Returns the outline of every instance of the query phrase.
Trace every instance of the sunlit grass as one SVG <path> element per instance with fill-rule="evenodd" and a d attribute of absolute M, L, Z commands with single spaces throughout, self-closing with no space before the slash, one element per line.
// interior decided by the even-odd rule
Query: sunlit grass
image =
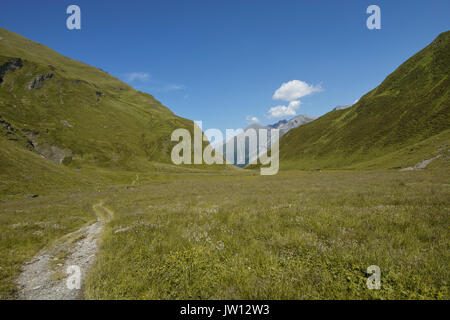
<path fill-rule="evenodd" d="M 86 290 L 86 298 L 145 299 L 344 299 L 353 298 L 448 299 L 448 276 L 446 271 L 449 260 L 448 202 L 449 194 L 448 176 L 443 170 L 423 172 L 399 172 L 395 171 L 306 173 L 286 172 L 274 177 L 249 176 L 188 178 L 163 183 L 159 182 L 113 194 L 105 204 L 115 211 L 115 218 L 106 228 L 97 262 L 88 279 Z M 368 290 L 366 286 L 366 268 L 371 265 L 379 265 L 382 273 L 382 290 Z"/>

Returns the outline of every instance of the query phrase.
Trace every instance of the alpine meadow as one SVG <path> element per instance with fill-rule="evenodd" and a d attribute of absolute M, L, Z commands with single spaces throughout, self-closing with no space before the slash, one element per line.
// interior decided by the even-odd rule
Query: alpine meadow
<path fill-rule="evenodd" d="M 170 137 L 176 129 L 186 130 L 193 137 L 199 114 L 227 122 L 228 116 L 216 116 L 214 107 L 182 109 L 183 103 L 197 104 L 193 83 L 179 87 L 156 79 L 161 74 L 135 74 L 133 79 L 72 59 L 10 30 L 0 27 L 0 300 L 31 299 L 195 300 L 404 299 L 449 300 L 450 221 L 450 31 L 442 30 L 411 56 L 405 56 L 379 80 L 354 103 L 308 116 L 297 113 L 334 92 L 329 82 L 293 80 L 294 70 L 273 96 L 266 125 L 253 116 L 254 111 L 241 111 L 250 115 L 246 130 L 279 130 L 279 141 L 253 156 L 246 141 L 239 147 L 232 143 L 232 151 L 243 149 L 245 162 L 226 161 L 225 150 L 236 138 L 216 142 L 201 130 L 200 148 L 209 148 L 224 164 L 174 164 L 173 149 L 179 142 Z M 190 61 L 208 66 L 188 75 L 222 88 L 202 91 L 208 102 L 226 99 L 213 94 L 227 90 L 220 72 L 208 79 L 205 69 L 218 70 L 216 64 L 203 57 L 200 63 L 186 40 L 183 44 L 184 63 L 176 62 L 179 46 L 160 54 L 160 64 L 167 63 L 162 56 L 170 56 L 184 74 Z M 237 84 L 229 90 L 245 90 L 242 99 L 265 88 L 262 82 L 243 87 L 239 72 L 250 72 L 250 65 L 223 64 L 235 73 Z M 272 175 L 261 175 L 262 161 L 249 165 L 250 160 L 269 155 L 279 157 L 279 171 Z M 141 45 L 105 57 L 105 65 L 120 54 L 125 58 L 114 63 L 122 66 L 137 57 Z M 221 39 L 240 42 L 243 57 L 260 38 L 250 38 L 250 26 L 248 38 Z M 81 19 L 81 30 L 64 30 L 87 34 L 92 18 L 86 8 L 86 20 Z M 370 265 L 380 269 L 379 279 L 372 283 Z M 251 58 L 262 64 L 273 51 Z M 379 30 L 367 30 L 363 20 L 364 32 L 387 32 L 388 22 Z M 238 54 L 224 52 L 222 58 L 240 59 Z M 361 77 L 351 81 L 371 83 L 361 70 Z M 273 63 L 281 70 L 285 63 L 274 56 Z M 209 54 L 216 52 L 213 45 L 201 48 Z M 196 141 L 191 148 L 182 151 L 194 156 Z M 171 42 L 148 36 L 153 41 Z M 209 30 L 202 30 L 208 40 Z"/>

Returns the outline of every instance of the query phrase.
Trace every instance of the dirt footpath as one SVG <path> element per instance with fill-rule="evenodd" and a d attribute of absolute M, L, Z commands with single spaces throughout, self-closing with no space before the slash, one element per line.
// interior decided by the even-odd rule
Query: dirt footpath
<path fill-rule="evenodd" d="M 112 211 L 104 207 L 102 202 L 94 205 L 93 208 L 98 218 L 97 222 L 82 228 L 59 239 L 53 248 L 41 252 L 23 266 L 22 271 L 17 280 L 19 291 L 19 299 L 28 300 L 67 300 L 82 299 L 82 284 L 79 289 L 67 284 L 69 278 L 73 280 L 77 269 L 80 271 L 80 279 L 79 283 L 83 283 L 87 271 L 92 267 L 98 248 L 97 240 L 105 225 L 112 217 Z M 70 281 L 72 284 L 77 282 Z"/>

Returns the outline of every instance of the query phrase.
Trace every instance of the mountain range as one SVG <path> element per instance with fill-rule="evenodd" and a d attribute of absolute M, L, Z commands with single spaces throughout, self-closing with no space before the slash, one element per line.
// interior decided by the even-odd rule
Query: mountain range
<path fill-rule="evenodd" d="M 266 125 L 268 126 L 263 126 L 256 123 L 251 124 L 243 131 L 245 131 L 250 128 L 253 128 L 257 130 L 262 128 L 269 129 L 279 129 L 280 131 L 280 136 L 284 135 L 286 133 L 292 129 L 300 126 L 314 120 L 314 119 L 315 118 L 304 115 L 299 115 L 294 117 L 289 120 L 284 119 L 277 122 L 277 123 Z"/>
<path fill-rule="evenodd" d="M 171 134 L 175 128 L 185 128 L 193 134 L 193 122 L 176 115 L 149 94 L 138 91 L 104 71 L 61 55 L 45 46 L 27 39 L 13 32 L 0 28 L 0 177 L 5 181 L 12 179 L 12 172 L 28 171 L 28 175 L 35 175 L 37 168 L 58 168 L 38 159 L 45 158 L 60 167 L 79 168 L 85 166 L 131 169 L 153 169 L 160 163 L 171 164 L 170 154 L 174 142 L 170 141 Z M 347 168 L 396 168 L 412 166 L 423 160 L 448 153 L 450 120 L 449 78 L 450 62 L 450 31 L 441 34 L 429 45 L 402 64 L 379 85 L 351 106 L 339 107 L 317 119 L 302 115 L 265 126 L 254 123 L 248 126 L 243 134 L 250 129 L 280 129 L 280 157 L 281 169 Z M 245 166 L 259 155 L 245 153 L 244 161 L 238 166 Z M 216 146 L 215 150 L 226 150 L 230 140 L 223 145 Z M 445 155 L 438 161 L 447 163 Z M 228 160 L 236 163 L 236 158 Z"/>
<path fill-rule="evenodd" d="M 289 120 L 283 119 L 273 124 L 265 125 L 261 125 L 257 123 L 252 123 L 241 133 L 230 139 L 224 144 L 219 144 L 215 146 L 215 150 L 222 153 L 226 158 L 226 152 L 227 148 L 231 148 L 233 143 L 235 152 L 233 158 L 227 158 L 227 160 L 239 167 L 244 167 L 254 160 L 258 158 L 258 155 L 265 153 L 270 146 L 271 137 L 270 132 L 271 129 L 278 129 L 280 138 L 282 136 L 291 130 L 314 120 L 315 118 L 304 115 L 298 115 Z M 261 129 L 266 129 L 268 133 L 267 147 L 259 143 L 259 137 L 258 140 L 258 151 L 254 154 L 249 154 L 248 142 L 247 144 L 238 146 L 237 142 L 239 138 L 244 138 L 250 129 L 254 129 L 257 135 Z M 243 161 L 238 161 L 238 154 L 244 155 Z"/>

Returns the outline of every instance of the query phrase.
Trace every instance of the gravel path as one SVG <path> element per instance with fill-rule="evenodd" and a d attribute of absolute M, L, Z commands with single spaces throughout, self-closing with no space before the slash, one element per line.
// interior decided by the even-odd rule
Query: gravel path
<path fill-rule="evenodd" d="M 82 284 L 87 272 L 93 264 L 98 247 L 97 240 L 105 225 L 112 217 L 112 211 L 104 207 L 102 202 L 94 205 L 93 208 L 98 217 L 98 221 L 92 224 L 67 235 L 58 240 L 58 244 L 51 249 L 43 251 L 38 254 L 30 261 L 25 264 L 22 268 L 22 272 L 17 280 L 19 291 L 19 299 L 26 300 L 68 300 L 83 299 L 82 288 L 69 289 L 68 283 L 68 277 L 73 279 L 74 269 L 68 271 L 69 266 L 77 266 L 81 272 L 80 283 Z M 62 253 L 64 258 L 60 259 Z"/>
<path fill-rule="evenodd" d="M 424 160 L 416 164 L 415 166 L 411 167 L 404 168 L 399 171 L 423 170 L 432 162 L 442 156 L 442 154 L 440 154 L 430 159 Z"/>

